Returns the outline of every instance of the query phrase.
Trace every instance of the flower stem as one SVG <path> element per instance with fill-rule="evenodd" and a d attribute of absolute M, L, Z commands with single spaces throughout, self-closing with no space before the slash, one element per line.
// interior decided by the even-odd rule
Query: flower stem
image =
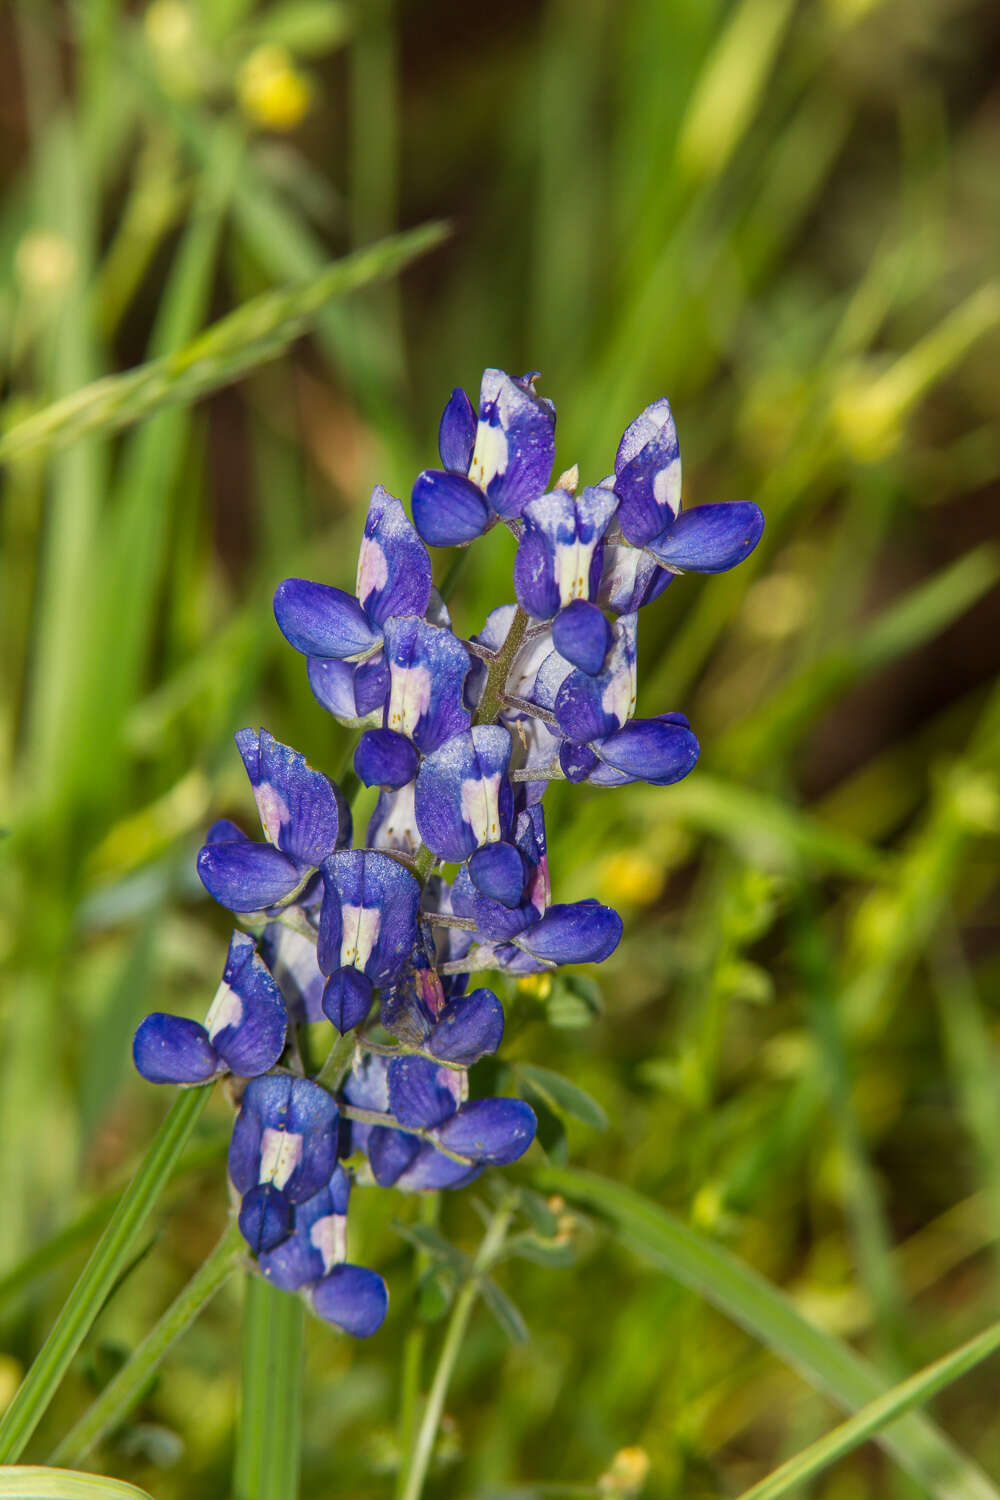
<path fill-rule="evenodd" d="M 141 1398 L 149 1377 L 174 1342 L 188 1327 L 236 1267 L 242 1240 L 234 1220 L 227 1227 L 215 1248 L 120 1370 L 52 1453 L 48 1463 L 59 1466 L 83 1460 L 94 1446 L 119 1425 L 132 1406 Z"/>
<path fill-rule="evenodd" d="M 401 1500 L 408 1475 L 401 1457 L 412 1450 L 417 1423 L 427 1325 L 418 1315 L 417 1304 L 421 1276 L 430 1264 L 430 1258 L 426 1251 L 415 1247 L 413 1257 L 413 1293 L 409 1328 L 405 1338 L 402 1365 L 402 1384 L 398 1439 L 400 1459 L 396 1488 L 396 1500 Z M 419 1219 L 424 1226 L 436 1227 L 440 1209 L 440 1193 L 433 1193 L 422 1196 L 419 1206 Z"/>
<path fill-rule="evenodd" d="M 522 643 L 529 624 L 529 616 L 518 604 L 507 636 L 488 669 L 487 680 L 473 722 L 477 724 L 491 724 L 495 722 L 503 705 L 503 696 L 510 669 Z"/>
<path fill-rule="evenodd" d="M 161 1125 L 140 1168 L 122 1198 L 30 1370 L 0 1422 L 0 1463 L 16 1463 L 51 1401 L 67 1369 L 128 1262 L 138 1234 L 167 1183 L 179 1155 L 208 1100 L 211 1085 L 181 1091 Z"/>
<path fill-rule="evenodd" d="M 427 1402 L 411 1453 L 404 1483 L 397 1492 L 399 1500 L 420 1500 L 431 1459 L 451 1379 L 480 1287 L 480 1277 L 486 1274 L 499 1255 L 514 1211 L 512 1200 L 505 1200 L 491 1220 L 473 1263 L 473 1274 L 460 1289 L 452 1309 Z"/>
<path fill-rule="evenodd" d="M 243 1329 L 242 1394 L 234 1480 L 234 1500 L 297 1500 L 299 1492 L 305 1306 L 300 1298 L 277 1288 L 254 1273 L 247 1276 Z"/>

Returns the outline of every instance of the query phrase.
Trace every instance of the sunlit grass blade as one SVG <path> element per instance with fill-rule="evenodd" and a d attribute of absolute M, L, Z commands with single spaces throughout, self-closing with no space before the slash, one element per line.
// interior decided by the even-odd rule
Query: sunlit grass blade
<path fill-rule="evenodd" d="M 866 1405 L 862 1410 L 788 1461 L 742 1495 L 739 1500 L 776 1500 L 794 1490 L 869 1439 L 875 1437 L 903 1414 L 924 1403 L 1000 1349 L 1000 1326 L 998 1322 Z"/>
<path fill-rule="evenodd" d="M 305 1305 L 298 1296 L 278 1289 L 258 1275 L 247 1276 L 243 1331 L 242 1391 L 234 1481 L 234 1500 L 295 1500 L 299 1493 Z"/>
<path fill-rule="evenodd" d="M 64 1437 L 50 1456 L 50 1462 L 55 1465 L 83 1460 L 98 1442 L 120 1424 L 132 1406 L 141 1396 L 151 1375 L 172 1345 L 183 1333 L 235 1269 L 242 1240 L 234 1221 L 229 1225 L 218 1243 L 174 1301 L 84 1415 Z"/>
<path fill-rule="evenodd" d="M 533 1184 L 544 1193 L 556 1192 L 609 1218 L 625 1241 L 654 1266 L 698 1292 L 844 1408 L 857 1408 L 884 1395 L 885 1382 L 879 1374 L 848 1346 L 810 1323 L 785 1294 L 726 1250 L 631 1189 L 590 1173 L 547 1165 L 534 1171 Z M 877 1437 L 881 1445 L 935 1500 L 996 1500 L 1000 1492 L 986 1474 L 922 1415 L 909 1414 Z"/>
<path fill-rule="evenodd" d="M 327 266 L 320 275 L 300 285 L 265 293 L 219 321 L 181 350 L 121 375 L 99 380 L 14 426 L 0 441 L 0 463 L 44 447 L 63 447 L 86 435 L 110 433 L 143 419 L 168 406 L 188 402 L 232 382 L 251 369 L 277 356 L 296 338 L 307 332 L 330 302 L 397 272 L 442 241 L 448 231 L 442 223 L 431 223 L 361 250 Z"/>
<path fill-rule="evenodd" d="M 58 1319 L 0 1423 L 0 1461 L 17 1460 L 47 1408 L 80 1345 L 100 1313 L 106 1299 L 133 1252 L 136 1238 L 168 1181 L 180 1153 L 209 1099 L 210 1085 L 182 1091 L 172 1105 L 132 1183 L 127 1188 L 107 1228 L 60 1313 Z"/>
<path fill-rule="evenodd" d="M 153 1500 L 149 1493 L 123 1481 L 87 1473 L 80 1473 L 35 1466 L 0 1469 L 0 1500 Z"/>

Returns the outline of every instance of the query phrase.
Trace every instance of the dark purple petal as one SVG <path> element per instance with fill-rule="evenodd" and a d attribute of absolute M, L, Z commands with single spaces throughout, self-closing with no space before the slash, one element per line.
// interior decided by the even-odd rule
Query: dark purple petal
<path fill-rule="evenodd" d="M 250 842 L 248 835 L 233 821 L 224 818 L 215 821 L 208 830 L 205 839 L 205 845 L 237 841 L 243 841 Z"/>
<path fill-rule="evenodd" d="M 655 785 L 668 785 L 680 780 L 692 770 L 698 758 L 699 748 L 697 740 L 688 728 L 655 718 L 646 720 L 632 720 L 616 733 L 594 742 L 593 748 L 603 762 L 634 779 L 640 779 Z"/>
<path fill-rule="evenodd" d="M 133 1042 L 133 1061 L 138 1072 L 151 1083 L 198 1084 L 206 1082 L 222 1070 L 222 1065 L 204 1026 L 192 1020 L 155 1011 L 145 1018 L 136 1031 Z"/>
<path fill-rule="evenodd" d="M 467 995 L 458 996 L 447 1003 L 432 1031 L 427 1043 L 427 1049 L 437 1057 L 468 1067 L 473 1065 L 482 1055 L 496 1053 L 502 1039 L 504 1027 L 504 1013 L 501 1003 L 491 991 L 482 987 Z"/>
<path fill-rule="evenodd" d="M 480 536 L 490 524 L 490 514 L 482 494 L 475 484 L 461 475 L 435 470 L 425 470 L 418 477 L 412 490 L 412 508 L 415 527 L 424 541 L 435 546 L 463 545 Z"/>
<path fill-rule="evenodd" d="M 368 715 L 383 706 L 388 680 L 380 652 L 374 657 L 361 663 L 310 657 L 307 664 L 308 679 L 314 695 L 321 706 L 343 723 L 353 726 L 365 719 Z M 363 690 L 372 679 L 373 666 L 376 674 L 381 669 L 383 678 L 381 695 L 376 689 L 374 695 Z"/>
<path fill-rule="evenodd" d="M 322 1004 L 324 1012 L 338 1031 L 343 1034 L 362 1023 L 368 1015 L 373 997 L 372 981 L 356 968 L 347 966 L 335 970 L 330 976 L 325 985 Z"/>
<path fill-rule="evenodd" d="M 383 1126 L 370 1127 L 367 1143 L 367 1153 L 374 1177 L 379 1186 L 392 1187 L 421 1150 L 421 1142 L 417 1136 Z"/>
<path fill-rule="evenodd" d="M 474 448 L 477 422 L 475 411 L 467 394 L 462 388 L 454 388 L 443 412 L 439 428 L 438 443 L 441 460 L 445 469 L 463 476 L 467 475 Z"/>
<path fill-rule="evenodd" d="M 332 1097 L 322 1088 L 306 1079 L 274 1074 L 252 1079 L 245 1088 L 230 1144 L 229 1173 L 235 1187 L 243 1196 L 259 1185 L 273 1184 L 292 1203 L 304 1202 L 329 1182 L 337 1163 L 339 1114 Z"/>
<path fill-rule="evenodd" d="M 735 501 L 703 505 L 682 512 L 676 521 L 654 538 L 647 541 L 648 548 L 660 563 L 673 569 L 712 573 L 724 572 L 741 563 L 756 547 L 764 528 L 764 515 L 754 502 Z"/>
<path fill-rule="evenodd" d="M 373 850 L 338 851 L 323 866 L 325 893 L 320 923 L 318 953 L 320 966 L 326 974 L 345 966 L 362 970 L 375 986 L 383 987 L 394 982 L 410 957 L 416 942 L 420 887 L 416 879 L 393 858 Z"/>
<path fill-rule="evenodd" d="M 426 1058 L 415 1056 L 394 1058 L 389 1065 L 388 1075 L 390 1111 L 401 1127 L 414 1129 L 427 1128 L 440 1124 L 456 1112 L 459 1101 L 457 1097 L 460 1078 L 458 1074 Z"/>
<path fill-rule="evenodd" d="M 267 1280 L 285 1290 L 293 1291 L 312 1285 L 344 1260 L 345 1250 L 347 1202 L 350 1182 L 342 1167 L 337 1166 L 330 1184 L 292 1209 L 292 1228 L 288 1237 L 272 1251 L 259 1256 L 260 1267 Z"/>
<path fill-rule="evenodd" d="M 387 728 L 407 736 L 424 753 L 431 753 L 448 740 L 469 728 L 471 716 L 463 703 L 463 686 L 472 659 L 465 647 L 451 631 L 433 626 L 413 615 L 387 621 L 385 629 L 385 649 L 390 675 L 390 686 L 384 721 Z"/>
<path fill-rule="evenodd" d="M 280 630 L 293 647 L 309 657 L 348 659 L 364 654 L 379 644 L 381 636 L 372 627 L 358 600 L 339 588 L 300 579 L 286 579 L 277 589 L 274 598 L 274 614 Z"/>
<path fill-rule="evenodd" d="M 536 958 L 556 964 L 602 962 L 615 950 L 622 936 L 622 922 L 618 912 L 593 900 L 585 900 L 580 902 L 551 906 L 540 921 L 514 940 L 516 945 Z"/>
<path fill-rule="evenodd" d="M 556 577 L 555 561 L 549 536 L 539 526 L 531 524 L 530 515 L 533 506 L 537 506 L 553 497 L 544 496 L 528 505 L 514 563 L 513 577 L 517 601 L 527 613 L 537 620 L 549 620 L 560 607 L 560 592 Z M 566 500 L 573 504 L 567 495 Z"/>
<path fill-rule="evenodd" d="M 559 727 L 568 738 L 577 743 L 585 743 L 618 730 L 631 717 L 635 702 L 635 650 L 636 618 L 635 614 L 621 617 L 613 629 L 613 643 L 599 674 L 590 674 L 575 668 L 564 680 L 555 695 L 554 710 Z"/>
<path fill-rule="evenodd" d="M 587 780 L 595 767 L 601 764 L 591 746 L 586 744 L 575 744 L 570 741 L 563 741 L 559 751 L 559 764 L 569 782 L 577 783 Z"/>
<path fill-rule="evenodd" d="M 512 843 L 499 841 L 480 846 L 469 858 L 468 867 L 472 882 L 481 893 L 509 908 L 515 908 L 520 904 L 526 875 L 525 864 L 519 851 Z"/>
<path fill-rule="evenodd" d="M 238 841 L 216 843 L 203 846 L 197 860 L 197 873 L 206 889 L 221 905 L 234 912 L 252 912 L 267 908 L 290 894 L 300 882 L 300 873 L 296 866 L 277 849 L 268 844 L 259 844 L 242 838 Z"/>
<path fill-rule="evenodd" d="M 262 1184 L 251 1189 L 243 1198 L 238 1218 L 240 1232 L 255 1254 L 265 1253 L 272 1250 L 291 1233 L 292 1217 L 291 1205 L 283 1193 L 271 1184 Z"/>
<path fill-rule="evenodd" d="M 513 796 L 507 777 L 511 748 L 509 732 L 497 725 L 481 725 L 453 738 L 423 761 L 416 781 L 415 808 L 417 823 L 423 841 L 441 858 L 464 861 L 480 844 L 507 837 L 513 812 Z"/>
<path fill-rule="evenodd" d="M 382 1326 L 388 1307 L 388 1290 L 381 1276 L 366 1268 L 345 1264 L 337 1266 L 312 1289 L 312 1300 L 315 1310 L 325 1321 L 333 1323 L 354 1337 L 363 1338 L 373 1335 Z"/>
<path fill-rule="evenodd" d="M 372 625 L 380 626 L 391 616 L 415 614 L 422 616 L 428 606 L 432 585 L 432 569 L 429 555 L 398 499 L 392 496 L 381 486 L 377 486 L 372 495 L 359 554 L 356 591 L 358 600 Z"/>
<path fill-rule="evenodd" d="M 354 753 L 354 768 L 364 786 L 380 786 L 396 790 L 415 779 L 419 762 L 419 754 L 413 743 L 402 734 L 390 729 L 370 729 L 363 733 Z"/>
<path fill-rule="evenodd" d="M 253 938 L 235 931 L 231 939 L 222 981 L 208 1014 L 205 1025 L 213 1046 L 228 1068 L 239 1077 L 251 1077 L 266 1073 L 278 1061 L 284 1048 L 287 1028 L 286 1007 L 277 983 L 256 951 Z"/>
<path fill-rule="evenodd" d="M 309 767 L 300 753 L 279 742 L 266 730 L 243 729 L 234 736 L 250 780 L 264 832 L 268 840 L 298 865 L 316 868 L 338 846 L 340 812 L 336 790 L 323 774 Z"/>
<path fill-rule="evenodd" d="M 491 1098 L 473 1101 L 464 1105 L 456 1115 L 435 1131 L 436 1139 L 447 1148 L 478 1163 L 501 1165 L 515 1161 L 527 1150 L 535 1136 L 537 1122 L 533 1110 L 521 1100 Z"/>
<path fill-rule="evenodd" d="M 402 1191 L 438 1191 L 463 1187 L 482 1174 L 482 1166 L 465 1164 L 443 1154 L 426 1144 L 418 1152 L 412 1162 L 396 1180 L 395 1185 Z"/>
<path fill-rule="evenodd" d="M 507 520 L 519 516 L 527 502 L 543 494 L 547 488 L 554 457 L 555 408 L 552 403 L 535 392 L 532 377 L 512 378 L 501 370 L 489 369 L 484 372 L 481 386 L 475 446 L 469 468 L 469 478 L 484 491 L 494 511 Z"/>
<path fill-rule="evenodd" d="M 609 623 L 597 605 L 581 599 L 571 603 L 556 616 L 552 628 L 553 643 L 558 653 L 586 674 L 595 675 L 600 671 L 612 642 L 612 632 Z"/>
<path fill-rule="evenodd" d="M 659 534 L 680 510 L 681 466 L 676 430 L 668 401 L 662 399 L 652 404 L 631 423 L 622 438 L 616 458 L 614 488 L 620 499 L 618 523 L 624 536 L 635 545 L 643 545 Z"/>

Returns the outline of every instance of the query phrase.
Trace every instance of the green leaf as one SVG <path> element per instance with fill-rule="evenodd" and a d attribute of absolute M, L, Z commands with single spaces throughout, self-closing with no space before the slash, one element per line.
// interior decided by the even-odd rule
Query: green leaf
<path fill-rule="evenodd" d="M 125 1482 L 92 1474 L 34 1466 L 0 1468 L 0 1500 L 129 1500 L 151 1500 L 149 1493 Z"/>
<path fill-rule="evenodd" d="M 590 1095 L 557 1072 L 540 1066 L 520 1062 L 516 1068 L 517 1076 L 553 1110 L 577 1120 L 593 1129 L 604 1130 L 608 1125 L 608 1119 L 603 1109 Z"/>
<path fill-rule="evenodd" d="M 783 1464 L 742 1496 L 740 1500 L 777 1500 L 877 1434 L 902 1414 L 923 1403 L 1000 1349 L 1000 1321 L 869 1403 L 851 1418 Z"/>
<path fill-rule="evenodd" d="M 425 1322 L 433 1322 L 439 1320 L 449 1309 L 453 1300 L 455 1288 L 455 1279 L 450 1269 L 439 1264 L 428 1268 L 419 1278 L 417 1286 L 417 1309 L 419 1318 Z"/>
<path fill-rule="evenodd" d="M 463 1278 L 467 1277 L 471 1268 L 471 1262 L 467 1256 L 448 1241 L 430 1225 L 416 1224 L 408 1225 L 398 1221 L 393 1221 L 392 1227 L 396 1233 L 432 1258 L 435 1262 L 448 1266 Z"/>
<path fill-rule="evenodd" d="M 479 1289 L 481 1297 L 496 1319 L 501 1328 L 512 1343 L 523 1343 L 529 1341 L 530 1334 L 522 1315 L 514 1303 L 490 1277 L 482 1276 L 479 1283 Z"/>
<path fill-rule="evenodd" d="M 541 1192 L 558 1192 L 602 1214 L 616 1227 L 622 1239 L 655 1267 L 698 1292 L 845 1409 L 858 1408 L 885 1395 L 886 1383 L 878 1372 L 849 1347 L 809 1322 L 784 1293 L 721 1247 L 631 1189 L 590 1173 L 547 1165 L 534 1170 L 531 1180 Z M 998 1500 L 1000 1492 L 983 1471 L 949 1441 L 927 1417 L 911 1413 L 878 1434 L 878 1441 L 903 1469 L 913 1476 L 936 1500 Z"/>
<path fill-rule="evenodd" d="M 47 1339 L 0 1423 L 0 1459 L 18 1459 L 48 1406 L 69 1365 L 103 1307 L 107 1297 L 133 1255 L 135 1242 L 148 1216 L 167 1183 L 183 1147 L 212 1093 L 210 1085 L 181 1091 L 173 1103 L 133 1181 L 125 1191 L 106 1230 L 82 1272 Z"/>
<path fill-rule="evenodd" d="M 255 367 L 276 357 L 294 340 L 311 329 L 330 302 L 400 271 L 404 266 L 442 241 L 448 231 L 442 223 L 433 223 L 384 240 L 333 263 L 316 276 L 294 286 L 264 293 L 226 316 L 180 350 L 120 375 L 98 380 L 15 425 L 0 441 L 0 463 L 41 448 L 63 447 L 85 435 L 117 431 L 171 405 L 189 402 L 232 382 Z"/>
<path fill-rule="evenodd" d="M 243 1336 L 242 1398 L 238 1431 L 234 1486 L 234 1500 L 298 1500 L 301 1455 L 303 1362 L 305 1306 L 300 1297 L 275 1287 L 255 1273 L 247 1276 Z"/>

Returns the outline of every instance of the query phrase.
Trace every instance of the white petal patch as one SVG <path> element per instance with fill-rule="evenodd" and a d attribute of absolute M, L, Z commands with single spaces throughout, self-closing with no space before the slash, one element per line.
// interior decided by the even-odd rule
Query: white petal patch
<path fill-rule="evenodd" d="M 370 594 L 384 587 L 388 579 L 388 562 L 384 551 L 379 543 L 372 537 L 363 537 L 359 551 L 356 584 L 357 599 L 364 603 Z"/>
<path fill-rule="evenodd" d="M 421 717 L 429 709 L 432 693 L 432 681 L 429 669 L 423 666 L 399 667 L 393 664 L 391 671 L 387 727 L 405 735 L 412 735 Z"/>
<path fill-rule="evenodd" d="M 238 1026 L 243 1016 L 243 1007 L 241 999 L 227 983 L 223 982 L 219 986 L 208 1013 L 205 1023 L 210 1039 L 214 1041 L 216 1035 L 228 1026 Z"/>
<path fill-rule="evenodd" d="M 322 1257 L 325 1274 L 330 1272 L 334 1266 L 346 1261 L 346 1215 L 329 1215 L 314 1222 L 310 1230 L 310 1242 Z"/>
<path fill-rule="evenodd" d="M 277 845 L 282 828 L 291 821 L 290 809 L 278 790 L 270 782 L 263 782 L 253 790 L 263 830 L 268 840 L 273 845 Z"/>
<path fill-rule="evenodd" d="M 340 962 L 342 967 L 353 966 L 362 970 L 369 959 L 377 940 L 381 925 L 381 913 L 378 908 L 359 906 L 344 905 L 341 912 L 342 920 L 342 932 Z"/>
<path fill-rule="evenodd" d="M 681 461 L 679 456 L 666 467 L 655 474 L 653 481 L 653 494 L 658 504 L 668 506 L 676 518 L 680 509 L 681 489 Z"/>
<path fill-rule="evenodd" d="M 278 1190 L 283 1190 L 302 1157 L 303 1135 L 267 1127 L 262 1133 L 261 1144 L 259 1184 L 272 1183 Z"/>
<path fill-rule="evenodd" d="M 555 579 L 560 595 L 560 602 L 564 606 L 575 600 L 588 598 L 590 569 L 598 539 L 596 535 L 589 543 L 578 541 L 557 546 L 555 561 Z"/>
<path fill-rule="evenodd" d="M 388 810 L 380 823 L 374 839 L 374 847 L 380 850 L 396 850 L 414 855 L 420 847 L 421 841 L 415 818 L 415 780 L 394 792 L 386 793 Z"/>
<path fill-rule="evenodd" d="M 635 707 L 636 699 L 635 676 L 629 665 L 624 665 L 612 674 L 602 694 L 601 705 L 604 712 L 617 719 L 620 728 L 631 718 Z"/>
<path fill-rule="evenodd" d="M 491 423 L 479 421 L 477 428 L 475 445 L 468 476 L 477 485 L 484 490 L 495 477 L 506 472 L 509 456 L 507 437 L 502 427 Z"/>
<path fill-rule="evenodd" d="M 500 840 L 498 800 L 501 775 L 498 771 L 490 776 L 462 780 L 460 791 L 460 809 L 462 818 L 470 827 L 479 845 Z"/>

